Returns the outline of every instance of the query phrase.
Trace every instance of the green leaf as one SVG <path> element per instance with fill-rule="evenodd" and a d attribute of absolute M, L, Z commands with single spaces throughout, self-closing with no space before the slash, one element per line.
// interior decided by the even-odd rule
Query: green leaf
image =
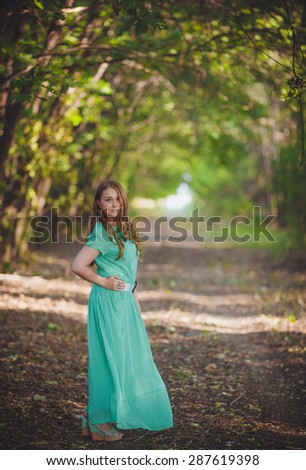
<path fill-rule="evenodd" d="M 39 0 L 34 0 L 34 3 L 39 9 L 44 10 L 44 6 L 42 4 Z"/>
<path fill-rule="evenodd" d="M 285 318 L 290 322 L 293 323 L 297 321 L 297 319 L 295 315 L 293 314 L 286 314 Z"/>
<path fill-rule="evenodd" d="M 139 20 L 136 24 L 136 33 L 137 35 L 147 33 L 148 29 L 148 23 L 142 20 Z"/>
<path fill-rule="evenodd" d="M 34 401 L 47 401 L 47 400 L 46 396 L 42 395 L 34 395 L 33 397 Z"/>
<path fill-rule="evenodd" d="M 60 325 L 59 325 L 55 323 L 48 323 L 48 329 L 53 331 L 57 331 L 61 330 L 61 329 Z"/>
<path fill-rule="evenodd" d="M 8 360 L 15 361 L 19 358 L 19 355 L 11 355 L 7 357 L 10 359 Z"/>

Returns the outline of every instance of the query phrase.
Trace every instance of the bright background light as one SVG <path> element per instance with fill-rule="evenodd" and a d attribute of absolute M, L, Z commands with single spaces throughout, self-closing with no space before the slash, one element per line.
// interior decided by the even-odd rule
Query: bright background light
<path fill-rule="evenodd" d="M 176 192 L 176 194 L 167 196 L 166 198 L 162 198 L 158 199 L 158 204 L 161 208 L 161 205 L 167 209 L 179 209 L 191 203 L 192 201 L 192 195 L 191 191 L 189 187 L 186 183 L 181 183 Z"/>
<path fill-rule="evenodd" d="M 164 198 L 159 198 L 155 200 L 138 197 L 133 200 L 133 208 L 138 209 L 147 210 L 148 212 L 152 211 L 155 213 L 165 214 L 165 210 L 169 214 L 174 212 L 183 215 L 183 213 L 192 202 L 193 198 L 192 193 L 188 184 L 184 182 L 185 183 L 181 183 L 177 189 L 176 194 L 171 194 Z"/>

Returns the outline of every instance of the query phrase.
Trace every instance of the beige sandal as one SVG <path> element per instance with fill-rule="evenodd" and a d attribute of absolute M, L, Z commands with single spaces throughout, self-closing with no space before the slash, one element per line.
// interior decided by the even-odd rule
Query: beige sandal
<path fill-rule="evenodd" d="M 93 440 L 96 441 L 118 441 L 122 439 L 123 435 L 123 434 L 119 432 L 115 429 L 112 426 L 110 430 L 103 430 L 99 427 L 98 426 L 93 424 L 89 424 L 89 429 Z"/>

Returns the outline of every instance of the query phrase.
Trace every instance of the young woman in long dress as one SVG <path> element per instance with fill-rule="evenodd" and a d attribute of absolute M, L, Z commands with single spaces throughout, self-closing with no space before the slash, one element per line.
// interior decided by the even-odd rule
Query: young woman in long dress
<path fill-rule="evenodd" d="M 150 430 L 162 430 L 173 426 L 172 410 L 165 385 L 154 362 L 146 330 L 141 315 L 136 286 L 138 260 L 141 255 L 141 241 L 128 216 L 128 203 L 125 191 L 121 184 L 113 180 L 105 180 L 98 186 L 93 203 L 93 214 L 90 220 L 89 234 L 85 244 L 73 261 L 72 271 L 92 284 L 88 302 L 88 402 L 82 417 L 82 435 L 91 435 L 93 440 L 113 441 L 122 439 L 123 435 L 115 426 L 121 429 L 143 428 Z M 96 265 L 96 273 L 91 268 L 92 264 Z"/>

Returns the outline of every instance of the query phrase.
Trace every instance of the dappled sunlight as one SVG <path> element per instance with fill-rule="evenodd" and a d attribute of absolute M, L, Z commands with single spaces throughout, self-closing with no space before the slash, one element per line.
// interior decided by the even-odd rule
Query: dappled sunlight
<path fill-rule="evenodd" d="M 64 299 L 56 300 L 46 294 L 40 299 L 35 299 L 30 296 L 21 295 L 20 297 L 13 297 L 6 293 L 7 294 L 3 294 L 3 300 L 0 301 L 0 308 L 8 312 L 22 312 L 26 313 L 33 312 L 38 312 L 62 315 L 72 317 L 77 320 L 86 321 L 86 315 L 87 311 L 85 306 L 72 301 L 67 301 Z"/>
<path fill-rule="evenodd" d="M 232 317 L 227 315 L 226 318 L 218 316 L 217 312 L 213 315 L 204 312 L 203 314 L 195 314 L 189 311 L 182 311 L 179 309 L 159 311 L 147 311 L 142 314 L 143 319 L 149 323 L 158 322 L 163 325 L 179 326 L 195 329 L 201 331 L 205 330 L 223 333 L 231 333 L 235 334 L 238 331 L 245 334 L 255 331 L 270 331 L 273 329 L 280 331 L 293 331 L 298 330 L 298 325 L 295 325 L 282 318 L 274 318 L 268 317 L 264 314 L 260 314 L 255 317 L 235 316 Z"/>
<path fill-rule="evenodd" d="M 0 309 L 8 312 L 12 311 L 17 312 L 42 312 L 69 316 L 81 321 L 86 321 L 87 309 L 87 301 L 90 290 L 91 284 L 77 281 L 75 282 L 54 279 L 48 280 L 38 276 L 31 276 L 27 277 L 18 275 L 0 274 L 1 290 L 0 305 Z"/>
<path fill-rule="evenodd" d="M 34 292 L 38 295 L 41 288 L 48 290 L 53 293 L 57 293 L 59 295 L 66 295 L 67 292 L 84 293 L 89 292 L 91 286 L 88 282 L 80 280 L 76 276 L 74 281 L 61 279 L 46 279 L 40 276 L 24 276 L 16 274 L 6 274 L 0 273 L 0 282 L 2 285 L 13 286 L 18 286 L 18 290 L 19 294 L 22 290 L 29 292 Z"/>
<path fill-rule="evenodd" d="M 155 290 L 145 290 L 141 292 L 141 299 L 145 301 L 146 300 L 164 300 L 187 301 L 193 304 L 204 306 L 211 306 L 218 307 L 224 305 L 230 306 L 231 305 L 250 305 L 252 302 L 252 294 L 225 294 L 221 296 L 193 294 L 185 291 L 172 291 L 168 289 L 164 290 Z"/>
<path fill-rule="evenodd" d="M 168 289 L 143 289 L 138 293 L 141 306 L 141 315 L 147 325 L 158 324 L 176 327 L 181 326 L 187 329 L 204 330 L 228 333 L 248 333 L 254 331 L 267 331 L 273 329 L 281 331 L 294 331 L 300 328 L 303 320 L 293 322 L 285 318 L 261 313 L 260 308 L 260 302 L 256 307 L 256 295 L 241 293 L 224 293 L 220 295 L 207 295 L 195 294 L 185 291 L 176 291 Z M 0 308 L 5 311 L 26 312 L 42 312 L 67 316 L 82 322 L 87 322 L 87 303 L 91 285 L 85 281 L 79 280 L 70 281 L 53 279 L 49 281 L 38 276 L 28 277 L 16 275 L 1 274 L 0 277 L 2 294 L 0 300 Z M 150 307 L 154 302 L 154 310 Z"/>

